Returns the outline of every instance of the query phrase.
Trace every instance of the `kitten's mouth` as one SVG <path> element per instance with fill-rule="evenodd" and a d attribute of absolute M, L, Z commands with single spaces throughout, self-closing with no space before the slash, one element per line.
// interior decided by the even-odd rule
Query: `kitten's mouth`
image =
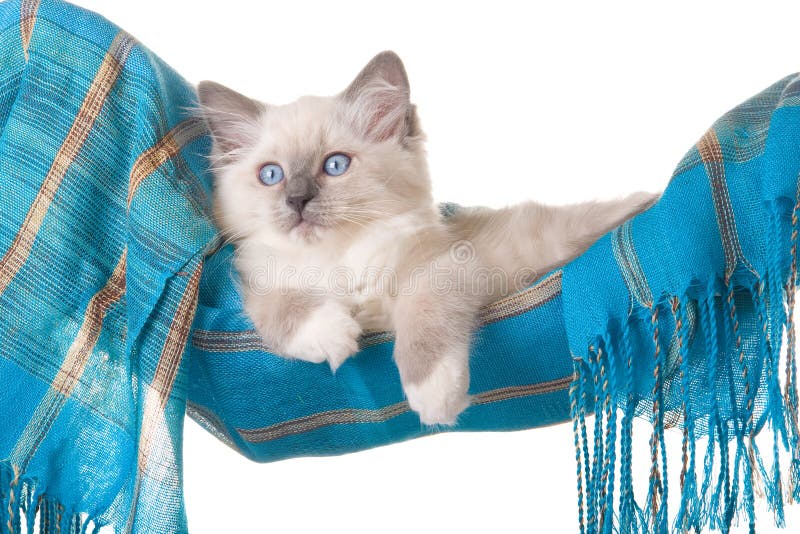
<path fill-rule="evenodd" d="M 296 221 L 289 231 L 290 235 L 308 240 L 316 238 L 319 236 L 318 234 L 322 227 L 306 217 L 298 216 Z"/>

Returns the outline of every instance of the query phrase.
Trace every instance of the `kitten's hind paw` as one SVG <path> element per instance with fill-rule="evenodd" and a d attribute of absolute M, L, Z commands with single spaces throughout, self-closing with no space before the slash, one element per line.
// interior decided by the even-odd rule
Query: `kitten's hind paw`
<path fill-rule="evenodd" d="M 406 384 L 404 388 L 410 408 L 418 413 L 421 422 L 426 425 L 454 425 L 459 414 L 470 405 L 470 398 L 467 392 L 469 383 L 469 373 L 460 360 L 450 361 L 443 359 L 424 380 L 411 384 Z"/>

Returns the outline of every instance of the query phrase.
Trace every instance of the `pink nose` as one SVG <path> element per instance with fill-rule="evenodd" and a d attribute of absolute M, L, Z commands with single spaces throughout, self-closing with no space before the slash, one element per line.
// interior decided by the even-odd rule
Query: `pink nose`
<path fill-rule="evenodd" d="M 307 204 L 313 197 L 310 195 L 305 194 L 303 195 L 296 195 L 288 196 L 286 199 L 287 204 L 293 208 L 298 212 L 296 213 L 301 213 Z"/>

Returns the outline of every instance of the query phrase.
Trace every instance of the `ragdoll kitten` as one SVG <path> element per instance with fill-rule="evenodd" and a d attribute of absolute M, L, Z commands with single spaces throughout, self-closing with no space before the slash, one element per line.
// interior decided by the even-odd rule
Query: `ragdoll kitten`
<path fill-rule="evenodd" d="M 269 349 L 286 357 L 330 364 L 333 370 L 358 350 L 358 338 L 366 329 L 395 331 L 394 356 L 409 404 L 424 424 L 452 424 L 468 404 L 470 343 L 480 307 L 530 284 L 535 273 L 543 274 L 577 256 L 599 237 L 654 202 L 654 195 L 638 193 L 621 200 L 555 207 L 529 202 L 502 209 L 465 208 L 444 219 L 432 198 L 421 130 L 414 105 L 409 102 L 409 84 L 401 59 L 392 52 L 382 52 L 371 61 L 343 93 L 330 97 L 306 96 L 282 107 L 260 103 L 211 81 L 198 86 L 200 102 L 214 139 L 215 209 L 221 231 L 236 247 L 235 263 L 241 276 L 245 309 Z M 506 283 L 496 283 L 497 276 L 480 276 L 485 269 L 505 274 Z"/>

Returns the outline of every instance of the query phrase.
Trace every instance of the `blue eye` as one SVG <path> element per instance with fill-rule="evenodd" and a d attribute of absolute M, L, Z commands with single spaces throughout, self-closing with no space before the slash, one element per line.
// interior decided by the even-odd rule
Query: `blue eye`
<path fill-rule="evenodd" d="M 327 158 L 324 164 L 324 169 L 325 173 L 331 176 L 338 176 L 343 174 L 349 167 L 351 160 L 350 156 L 340 153 L 331 155 Z"/>
<path fill-rule="evenodd" d="M 265 164 L 260 170 L 258 176 L 260 181 L 265 185 L 270 186 L 275 185 L 282 181 L 284 177 L 283 169 L 278 164 Z"/>

